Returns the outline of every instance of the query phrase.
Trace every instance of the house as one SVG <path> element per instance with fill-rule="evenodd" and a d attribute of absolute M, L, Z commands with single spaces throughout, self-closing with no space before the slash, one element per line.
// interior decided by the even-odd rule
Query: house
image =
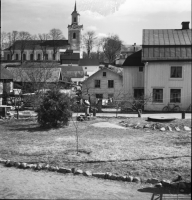
<path fill-rule="evenodd" d="M 123 68 L 123 86 L 124 94 L 130 95 L 134 97 L 135 98 L 144 94 L 144 64 L 141 60 L 142 56 L 142 50 L 140 50 L 136 52 L 127 57 L 125 61 L 122 66 Z"/>
<path fill-rule="evenodd" d="M 52 60 L 59 61 L 60 59 L 60 55 L 68 49 L 75 51 L 75 53 L 79 53 L 81 58 L 82 58 L 83 53 L 82 46 L 82 33 L 83 25 L 79 25 L 80 19 L 80 15 L 77 11 L 77 7 L 75 2 L 75 5 L 73 13 L 72 11 L 71 18 L 71 23 L 68 27 L 68 40 L 55 40 L 57 39 L 51 40 L 31 40 L 29 37 L 29 40 L 18 40 L 12 45 L 8 48 L 4 50 L 4 57 L 5 61 L 9 61 L 12 60 L 16 61 L 23 60 L 32 61 L 49 60 L 54 61 Z"/>
<path fill-rule="evenodd" d="M 13 90 L 13 77 L 12 73 L 8 71 L 8 70 L 1 66 L 0 67 L 0 105 L 4 104 L 2 105 L 6 104 L 6 97 L 4 95 L 11 93 Z"/>
<path fill-rule="evenodd" d="M 142 90 L 144 90 L 144 95 L 148 96 L 152 95 L 152 101 L 147 103 L 144 110 L 162 110 L 168 103 L 173 104 L 178 104 L 183 111 L 191 104 L 191 75 L 192 57 L 191 55 L 192 43 L 191 39 L 192 31 L 189 27 L 189 22 L 182 22 L 182 29 L 144 29 L 143 32 L 142 51 L 134 53 L 126 59 L 123 65 L 124 71 L 124 92 L 126 93 L 131 91 L 135 94 L 136 89 L 140 89 L 141 94 L 143 93 Z"/>
<path fill-rule="evenodd" d="M 85 80 L 84 72 L 82 67 L 80 66 L 73 65 L 67 66 L 60 65 L 62 77 L 62 80 L 72 81 L 74 84 L 79 85 L 81 82 Z"/>
<path fill-rule="evenodd" d="M 133 44 L 135 45 L 122 45 L 119 56 L 116 58 L 115 63 L 116 66 L 122 66 L 122 65 L 127 57 L 136 52 L 140 50 L 141 50 L 142 46 L 140 45 L 136 45 L 136 43 Z"/>
<path fill-rule="evenodd" d="M 122 73 L 120 73 L 120 70 L 114 70 L 115 67 L 111 68 L 112 69 L 106 68 L 104 68 L 100 70 L 93 74 L 82 83 L 82 90 L 83 98 L 86 98 L 87 94 L 89 94 L 91 98 L 91 99 L 95 100 L 98 99 L 102 99 L 105 101 L 106 101 L 111 98 L 117 97 L 119 95 L 123 88 L 123 80 Z"/>
<path fill-rule="evenodd" d="M 8 70 L 13 74 L 14 88 L 15 89 L 22 89 L 23 94 L 24 93 L 33 92 L 42 88 L 48 88 L 52 85 L 54 85 L 59 82 L 62 81 L 61 68 L 41 67 L 36 67 L 32 66 L 34 67 L 25 67 L 27 68 L 19 67 L 8 67 L 7 70 Z"/>
<path fill-rule="evenodd" d="M 90 76 L 92 75 L 100 69 L 99 66 L 99 60 L 97 59 L 80 59 L 79 62 L 79 66 L 82 66 L 83 70 L 85 74 L 85 76 L 89 77 Z"/>

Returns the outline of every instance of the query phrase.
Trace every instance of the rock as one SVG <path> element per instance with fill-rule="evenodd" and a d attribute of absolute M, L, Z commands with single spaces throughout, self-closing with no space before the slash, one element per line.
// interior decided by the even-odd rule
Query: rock
<path fill-rule="evenodd" d="M 126 181 L 127 177 L 125 176 L 119 176 L 118 175 L 117 180 Z"/>
<path fill-rule="evenodd" d="M 161 183 L 163 187 L 169 187 L 170 185 L 170 181 L 168 180 L 162 180 Z"/>
<path fill-rule="evenodd" d="M 146 124 L 142 127 L 145 128 L 151 128 L 151 125 L 150 124 Z"/>
<path fill-rule="evenodd" d="M 48 170 L 50 166 L 51 165 L 47 164 L 43 167 L 45 170 Z"/>
<path fill-rule="evenodd" d="M 131 176 L 127 176 L 126 180 L 128 181 L 126 182 L 132 182 L 133 181 L 133 177 Z"/>
<path fill-rule="evenodd" d="M 37 165 L 38 164 L 31 164 L 31 169 L 36 169 Z"/>
<path fill-rule="evenodd" d="M 136 182 L 136 183 L 140 182 L 140 178 L 138 177 L 134 177 L 132 181 L 132 182 Z"/>
<path fill-rule="evenodd" d="M 15 162 L 14 166 L 18 168 L 20 168 L 21 163 L 17 162 Z"/>
<path fill-rule="evenodd" d="M 172 128 L 169 126 L 167 126 L 167 129 L 172 132 Z"/>
<path fill-rule="evenodd" d="M 184 130 L 186 131 L 190 131 L 192 129 L 186 126 L 184 126 Z"/>
<path fill-rule="evenodd" d="M 159 180 L 155 178 L 149 178 L 151 179 L 147 179 L 146 183 L 148 183 L 155 184 L 159 182 Z"/>
<path fill-rule="evenodd" d="M 5 166 L 10 167 L 11 166 L 10 163 L 11 161 L 10 160 L 6 160 L 5 165 Z"/>
<path fill-rule="evenodd" d="M 179 185 L 179 183 L 170 183 L 170 187 L 174 189 L 177 189 Z"/>
<path fill-rule="evenodd" d="M 175 130 L 179 132 L 180 130 L 180 128 L 179 127 L 175 127 Z"/>
<path fill-rule="evenodd" d="M 27 164 L 27 168 L 28 168 L 32 169 L 34 165 L 32 164 Z M 35 170 L 36 165 L 34 168 Z"/>
<path fill-rule="evenodd" d="M 127 127 L 134 127 L 134 124 L 127 124 Z"/>
<path fill-rule="evenodd" d="M 86 171 L 82 173 L 84 174 L 82 175 L 87 176 L 92 176 L 92 173 L 90 171 Z"/>
<path fill-rule="evenodd" d="M 43 166 L 42 164 L 38 163 L 35 169 L 37 170 L 41 170 Z"/>
<path fill-rule="evenodd" d="M 109 179 L 109 177 L 113 174 L 110 172 L 106 172 L 105 175 L 105 179 Z"/>
<path fill-rule="evenodd" d="M 83 171 L 79 169 L 78 169 L 73 173 L 76 175 L 84 174 L 83 173 Z"/>
<path fill-rule="evenodd" d="M 59 173 L 72 173 L 72 170 L 71 169 L 63 168 L 60 167 L 58 170 Z"/>
<path fill-rule="evenodd" d="M 155 187 L 158 188 L 162 187 L 162 183 L 159 183 L 155 184 Z"/>
<path fill-rule="evenodd" d="M 58 171 L 60 169 L 56 166 L 55 168 L 55 166 L 51 166 L 47 169 L 50 171 Z"/>
<path fill-rule="evenodd" d="M 163 127 L 159 129 L 161 130 L 159 131 L 165 131 L 166 130 L 165 127 Z"/>
<path fill-rule="evenodd" d="M 75 173 L 75 168 L 71 168 L 71 172 L 74 173 Z"/>
<path fill-rule="evenodd" d="M 28 168 L 27 167 L 27 163 L 21 163 L 20 167 L 24 169 Z"/>
<path fill-rule="evenodd" d="M 105 173 L 93 173 L 92 176 L 99 178 L 105 178 Z"/>
<path fill-rule="evenodd" d="M 117 175 L 111 174 L 109 177 L 110 180 L 117 180 L 118 176 Z"/>
<path fill-rule="evenodd" d="M 6 160 L 4 159 L 0 159 L 0 163 L 6 164 L 4 163 L 6 163 Z"/>

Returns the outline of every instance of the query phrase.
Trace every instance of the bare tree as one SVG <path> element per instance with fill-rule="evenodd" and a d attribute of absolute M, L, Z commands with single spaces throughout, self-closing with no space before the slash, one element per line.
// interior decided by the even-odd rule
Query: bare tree
<path fill-rule="evenodd" d="M 29 40 L 31 39 L 31 37 L 30 33 L 24 31 L 20 31 L 22 32 L 19 32 L 19 36 L 18 36 L 20 44 L 19 42 L 19 48 L 21 55 L 21 64 L 23 61 L 23 54 L 25 50 Z"/>
<path fill-rule="evenodd" d="M 0 38 L 1 36 L 1 44 L 0 49 L 1 51 L 5 49 L 7 46 L 8 48 L 7 44 L 8 46 L 7 41 L 7 36 L 8 36 L 6 32 L 2 31 L 4 32 L 1 32 Z"/>
<path fill-rule="evenodd" d="M 105 55 L 109 62 L 109 63 L 113 63 L 115 60 L 117 56 L 120 52 L 122 44 L 122 42 L 117 35 L 112 35 L 102 39 L 102 45 L 103 51 Z"/>
<path fill-rule="evenodd" d="M 13 59 L 13 55 L 14 55 L 16 47 L 16 44 L 15 44 L 18 39 L 19 39 L 19 32 L 17 31 L 13 31 L 8 33 L 7 34 L 8 45 L 11 57 L 11 61 Z"/>
<path fill-rule="evenodd" d="M 30 37 L 31 41 L 31 46 L 33 57 L 33 61 L 35 58 L 35 50 L 37 43 L 37 39 L 38 39 L 37 35 L 31 35 L 31 39 Z"/>
<path fill-rule="evenodd" d="M 47 53 L 48 45 L 47 47 L 46 41 L 50 39 L 50 35 L 45 33 L 41 34 L 38 34 L 38 36 L 41 41 L 41 46 L 40 44 L 43 55 L 43 60 L 45 60 L 45 56 Z"/>
<path fill-rule="evenodd" d="M 88 58 L 90 58 L 90 54 L 96 42 L 96 35 L 94 31 L 88 31 L 83 35 L 83 39 L 84 45 L 86 49 L 88 56 Z"/>
<path fill-rule="evenodd" d="M 51 48 L 52 46 L 53 48 L 53 57 L 54 61 L 56 59 L 56 55 L 59 49 L 59 47 L 62 45 L 57 41 L 60 40 L 64 40 L 65 38 L 63 35 L 62 31 L 60 29 L 56 29 L 54 28 L 50 30 L 49 35 L 49 39 L 53 41 L 50 43 Z"/>

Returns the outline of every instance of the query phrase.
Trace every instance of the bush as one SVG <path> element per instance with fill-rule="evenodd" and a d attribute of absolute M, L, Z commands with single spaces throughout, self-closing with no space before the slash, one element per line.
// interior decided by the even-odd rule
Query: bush
<path fill-rule="evenodd" d="M 56 127 L 60 125 L 68 125 L 68 122 L 72 114 L 71 110 L 70 109 L 70 98 L 65 94 L 59 93 L 61 92 L 57 89 L 55 89 L 48 91 L 42 98 L 40 102 L 41 102 L 37 110 L 38 116 L 38 122 L 41 126 L 46 127 Z"/>

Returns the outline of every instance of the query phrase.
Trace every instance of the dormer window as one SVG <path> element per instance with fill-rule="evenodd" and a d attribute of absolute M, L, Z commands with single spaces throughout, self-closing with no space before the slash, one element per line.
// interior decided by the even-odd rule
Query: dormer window
<path fill-rule="evenodd" d="M 76 33 L 73 33 L 73 39 L 76 39 Z"/>

